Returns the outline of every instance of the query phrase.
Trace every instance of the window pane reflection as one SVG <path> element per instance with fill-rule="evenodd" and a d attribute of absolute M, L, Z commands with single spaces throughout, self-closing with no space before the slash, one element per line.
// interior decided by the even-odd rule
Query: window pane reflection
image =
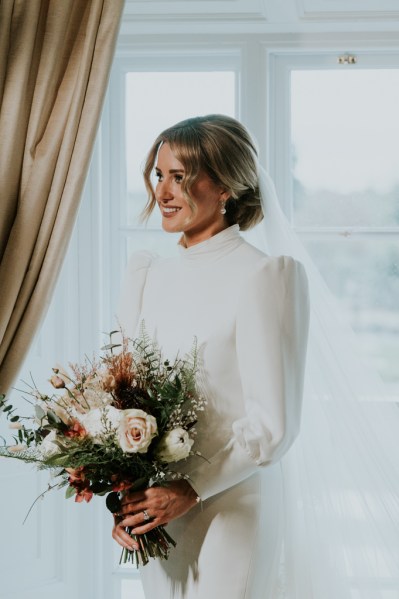
<path fill-rule="evenodd" d="M 399 100 L 399 69 L 356 69 L 352 70 L 325 70 L 293 71 L 291 79 L 291 124 L 293 195 L 293 223 L 298 226 L 370 226 L 399 225 L 399 153 L 397 148 L 399 136 L 399 122 L 397 115 Z"/>
<path fill-rule="evenodd" d="M 385 381 L 399 384 L 399 313 L 398 309 L 399 287 L 399 241 L 398 237 L 366 236 L 354 238 L 339 236 L 327 239 L 319 236 L 305 242 L 307 247 L 333 293 L 341 301 L 350 321 L 367 353 L 372 356 L 377 368 Z"/>

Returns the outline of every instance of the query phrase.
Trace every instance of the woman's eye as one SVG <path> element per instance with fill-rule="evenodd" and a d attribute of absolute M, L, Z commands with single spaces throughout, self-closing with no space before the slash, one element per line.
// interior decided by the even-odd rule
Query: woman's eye
<path fill-rule="evenodd" d="M 162 180 L 162 174 L 159 172 L 155 172 L 155 176 L 158 181 L 158 182 Z"/>
<path fill-rule="evenodd" d="M 181 175 L 175 175 L 175 182 L 179 184 L 183 181 L 183 176 Z"/>

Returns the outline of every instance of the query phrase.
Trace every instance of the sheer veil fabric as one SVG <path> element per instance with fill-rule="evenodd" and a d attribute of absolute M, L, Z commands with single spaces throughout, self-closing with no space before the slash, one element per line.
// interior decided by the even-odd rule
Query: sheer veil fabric
<path fill-rule="evenodd" d="M 263 168 L 259 166 L 259 180 L 265 219 L 255 229 L 251 241 L 271 255 L 290 255 L 302 262 L 308 274 L 311 303 L 311 316 L 301 433 L 295 444 L 281 462 L 284 484 L 285 519 L 284 528 L 284 546 L 280 570 L 276 575 L 274 599 L 398 599 L 399 592 L 399 418 L 398 399 L 387 394 L 379 377 L 361 357 L 353 331 L 340 317 L 340 308 L 329 291 L 315 265 L 288 222 L 280 207 L 272 180 Z"/>

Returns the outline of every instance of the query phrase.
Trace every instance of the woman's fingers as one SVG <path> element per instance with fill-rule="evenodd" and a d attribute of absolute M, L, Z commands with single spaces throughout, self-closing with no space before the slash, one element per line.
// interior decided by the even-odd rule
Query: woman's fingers
<path fill-rule="evenodd" d="M 122 531 L 128 527 L 136 534 L 144 534 L 158 526 L 163 525 L 181 516 L 194 506 L 197 502 L 197 496 L 195 492 L 186 481 L 176 481 L 171 483 L 166 487 L 153 487 L 149 488 L 144 491 L 132 493 L 124 497 L 119 514 L 115 515 L 117 524 L 116 528 Z M 119 531 L 114 538 L 124 546 L 123 543 L 127 542 L 126 537 L 122 536 Z"/>
<path fill-rule="evenodd" d="M 146 520 L 145 513 L 151 518 L 162 518 L 167 507 L 168 501 L 168 492 L 164 489 L 154 488 L 148 490 L 144 497 L 142 496 L 133 502 L 128 502 L 121 506 L 118 516 L 119 516 L 126 520 L 126 516 L 138 515 L 138 519 L 137 522 L 140 522 L 140 518 L 144 521 Z"/>
<path fill-rule="evenodd" d="M 114 525 L 112 532 L 112 536 L 116 542 L 126 549 L 130 550 L 134 549 L 139 550 L 139 545 L 129 534 L 120 523 Z"/>
<path fill-rule="evenodd" d="M 147 490 L 128 493 L 124 494 L 122 498 L 121 499 L 121 503 L 123 507 L 127 504 L 134 503 L 145 500 L 146 496 L 146 491 L 149 489 L 145 489 Z"/>
<path fill-rule="evenodd" d="M 161 522 L 153 521 L 151 522 L 147 522 L 143 523 L 140 525 L 135 526 L 132 530 L 133 533 L 136 534 L 140 535 L 148 533 L 151 530 L 161 525 Z"/>
<path fill-rule="evenodd" d="M 150 508 L 147 510 L 138 512 L 134 514 L 126 515 L 120 523 L 120 525 L 124 527 L 128 527 L 132 528 L 134 533 L 138 533 L 142 534 L 164 523 L 161 518 L 161 513 L 155 514 L 155 510 L 152 514 Z M 146 512 L 149 518 L 144 517 Z"/>

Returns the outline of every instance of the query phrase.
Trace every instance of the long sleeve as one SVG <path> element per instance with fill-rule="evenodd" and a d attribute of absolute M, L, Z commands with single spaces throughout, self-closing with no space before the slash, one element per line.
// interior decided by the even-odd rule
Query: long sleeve
<path fill-rule="evenodd" d="M 149 268 L 154 258 L 153 254 L 146 251 L 139 251 L 131 255 L 126 270 L 122 283 L 119 303 L 117 311 L 117 317 L 118 323 L 121 327 L 123 332 L 129 337 L 133 336 L 137 326 L 142 304 L 143 294 L 145 284 Z"/>
<path fill-rule="evenodd" d="M 241 419 L 233 421 L 231 441 L 207 462 L 202 462 L 200 466 L 189 473 L 191 484 L 203 500 L 244 480 L 260 466 L 266 466 L 279 460 L 290 446 L 299 432 L 309 317 L 309 307 L 306 275 L 301 264 L 288 257 L 261 259 L 259 267 L 251 277 L 240 297 L 236 323 L 236 351 L 245 409 Z"/>

